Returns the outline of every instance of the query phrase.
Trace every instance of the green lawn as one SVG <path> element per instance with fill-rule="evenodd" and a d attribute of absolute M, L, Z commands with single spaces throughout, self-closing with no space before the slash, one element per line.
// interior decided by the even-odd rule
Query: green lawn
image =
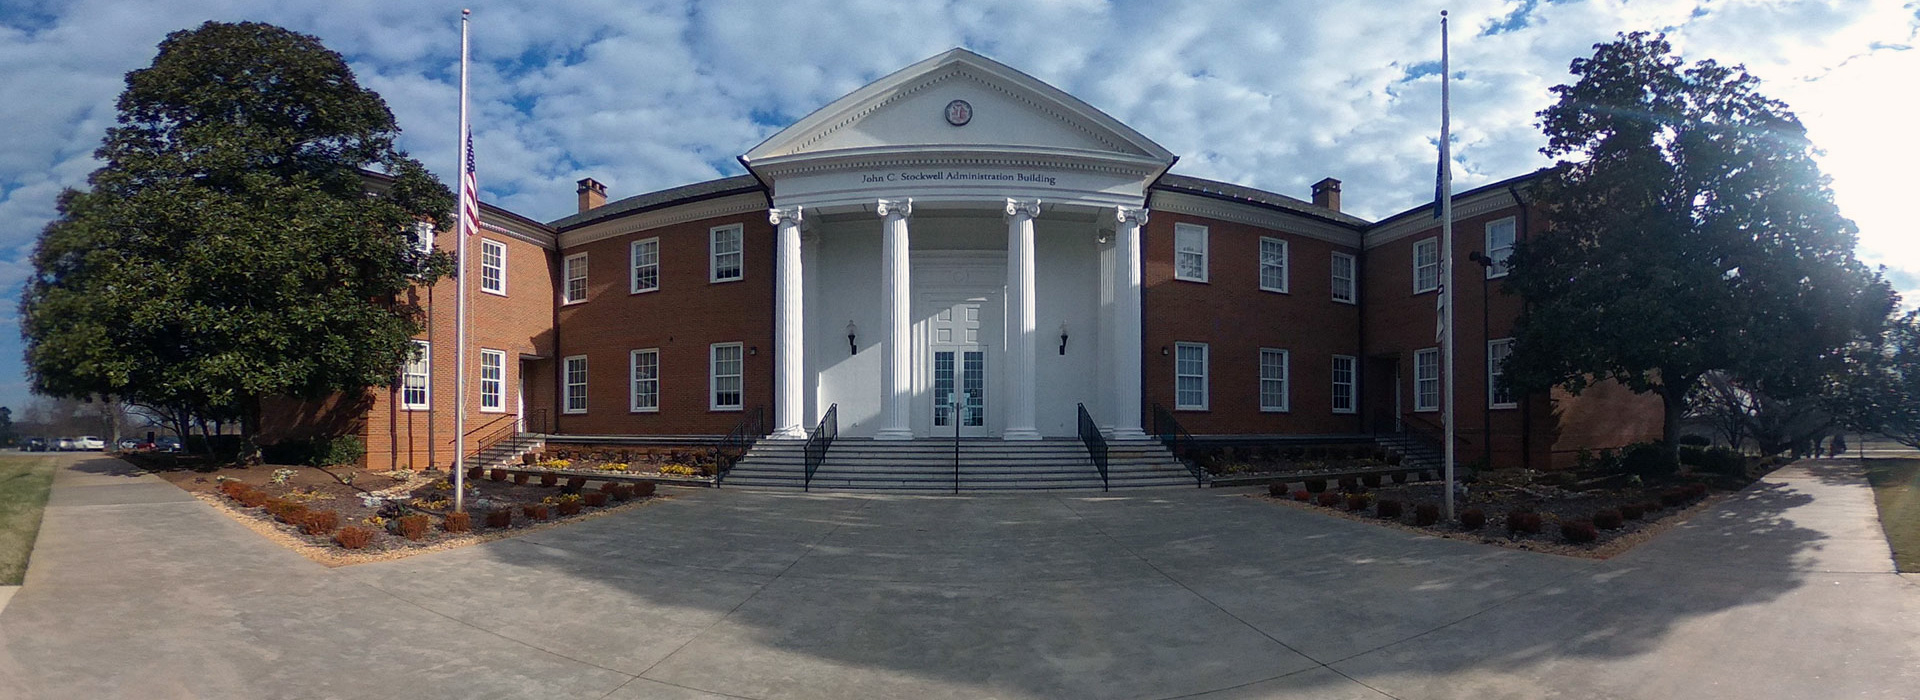
<path fill-rule="evenodd" d="M 19 585 L 22 581 L 37 536 L 58 458 L 45 456 L 0 455 L 0 585 Z"/>
<path fill-rule="evenodd" d="M 1874 490 L 1881 521 L 1892 549 L 1898 571 L 1910 573 L 1920 572 L 1920 459 L 1870 459 L 1866 461 L 1866 474 Z"/>

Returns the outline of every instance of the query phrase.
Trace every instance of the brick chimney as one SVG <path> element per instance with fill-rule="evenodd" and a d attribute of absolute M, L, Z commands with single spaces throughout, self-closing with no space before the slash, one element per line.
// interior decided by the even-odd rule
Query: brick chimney
<path fill-rule="evenodd" d="M 1312 203 L 1317 206 L 1329 209 L 1335 212 L 1339 212 L 1341 207 L 1341 181 L 1331 178 L 1326 178 L 1312 185 Z"/>
<path fill-rule="evenodd" d="M 584 212 L 602 206 L 606 200 L 606 189 L 603 184 L 591 178 L 585 178 L 578 181 L 578 200 L 579 212 Z"/>

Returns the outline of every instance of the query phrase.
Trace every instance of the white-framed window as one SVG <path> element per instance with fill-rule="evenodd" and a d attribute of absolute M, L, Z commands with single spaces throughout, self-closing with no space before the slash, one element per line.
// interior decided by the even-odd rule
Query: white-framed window
<path fill-rule="evenodd" d="M 1437 290 L 1440 283 L 1440 260 L 1438 239 L 1429 238 L 1415 243 L 1413 252 L 1414 294 Z"/>
<path fill-rule="evenodd" d="M 1175 229 L 1175 278 L 1179 280 L 1208 282 L 1208 229 L 1204 226 L 1177 222 Z"/>
<path fill-rule="evenodd" d="M 587 413 L 587 357 L 583 355 L 564 357 L 562 368 L 563 374 L 563 412 L 571 414 Z"/>
<path fill-rule="evenodd" d="M 504 412 L 505 353 L 498 350 L 480 349 L 479 377 L 480 407 L 481 412 Z"/>
<path fill-rule="evenodd" d="M 1282 349 L 1261 348 L 1259 360 L 1259 398 L 1261 412 L 1285 412 L 1290 409 L 1288 385 L 1289 379 L 1289 351 Z"/>
<path fill-rule="evenodd" d="M 429 221 L 416 221 L 412 228 L 412 241 L 414 250 L 420 253 L 428 253 L 432 251 L 434 244 L 434 227 Z"/>
<path fill-rule="evenodd" d="M 1507 276 L 1509 269 L 1508 262 L 1514 247 L 1516 232 L 1516 220 L 1512 216 L 1504 219 L 1491 222 L 1486 225 L 1485 240 L 1485 254 L 1493 263 L 1486 267 L 1486 277 L 1490 279 Z"/>
<path fill-rule="evenodd" d="M 1517 403 L 1510 388 L 1505 385 L 1503 364 L 1512 353 L 1513 338 L 1507 338 L 1489 341 L 1487 347 L 1487 383 L 1489 390 L 1488 398 L 1490 408 L 1500 409 L 1517 408 Z"/>
<path fill-rule="evenodd" d="M 1331 411 L 1337 414 L 1350 414 L 1356 412 L 1357 360 L 1354 356 L 1332 355 L 1332 374 Z"/>
<path fill-rule="evenodd" d="M 1415 411 L 1427 412 L 1440 410 L 1440 351 L 1436 347 L 1416 351 L 1414 359 L 1414 377 Z"/>
<path fill-rule="evenodd" d="M 742 343 L 719 343 L 710 346 L 710 392 L 711 396 L 710 409 L 717 411 L 732 411 L 741 410 L 743 406 L 743 372 L 744 358 Z"/>
<path fill-rule="evenodd" d="M 564 279 L 563 296 L 563 303 L 569 304 L 587 301 L 588 287 L 588 254 L 583 252 L 565 257 L 563 264 Z"/>
<path fill-rule="evenodd" d="M 1208 345 L 1203 343 L 1175 343 L 1176 410 L 1208 410 Z"/>
<path fill-rule="evenodd" d="M 1355 285 L 1357 261 L 1354 255 L 1334 251 L 1331 255 L 1331 294 L 1334 301 L 1352 304 L 1356 302 Z"/>
<path fill-rule="evenodd" d="M 631 384 L 630 389 L 630 412 L 658 412 L 660 405 L 659 382 L 660 378 L 659 353 L 657 349 L 636 349 L 630 353 Z"/>
<path fill-rule="evenodd" d="M 711 255 L 710 282 L 722 282 L 742 280 L 744 274 L 743 251 L 743 227 L 737 224 L 712 228 L 710 232 L 710 247 Z"/>
<path fill-rule="evenodd" d="M 480 241 L 481 249 L 481 264 L 480 287 L 482 291 L 502 295 L 506 295 L 506 259 L 507 249 L 505 244 L 484 238 Z"/>
<path fill-rule="evenodd" d="M 631 293 L 637 294 L 645 292 L 656 291 L 660 288 L 659 252 L 660 250 L 658 237 L 633 242 L 630 247 L 631 279 Z"/>
<path fill-rule="evenodd" d="M 426 410 L 430 408 L 431 397 L 430 370 L 431 366 L 430 343 L 415 339 L 412 343 L 412 350 L 403 371 L 401 397 L 403 410 Z"/>
<path fill-rule="evenodd" d="M 1260 290 L 1284 293 L 1288 291 L 1289 280 L 1288 261 L 1288 243 L 1283 239 L 1267 237 L 1261 237 L 1259 244 L 1259 286 Z"/>

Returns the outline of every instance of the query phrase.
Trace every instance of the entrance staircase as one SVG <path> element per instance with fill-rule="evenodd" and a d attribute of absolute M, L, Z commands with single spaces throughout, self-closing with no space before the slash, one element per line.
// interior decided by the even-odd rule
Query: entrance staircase
<path fill-rule="evenodd" d="M 467 457 L 466 465 L 470 467 L 492 468 L 504 466 L 517 461 L 525 453 L 540 449 L 545 443 L 546 435 L 537 433 L 519 432 L 503 438 Z"/>
<path fill-rule="evenodd" d="M 1402 456 L 1401 466 L 1435 470 L 1436 472 L 1444 467 L 1444 456 L 1440 449 L 1430 441 L 1412 433 L 1400 432 L 1398 433 L 1382 433 L 1375 436 L 1376 443 Z"/>
<path fill-rule="evenodd" d="M 963 439 L 959 441 L 958 490 L 967 492 L 1078 490 L 1102 490 L 1103 480 L 1081 440 L 1068 438 L 1012 442 L 995 439 Z M 954 440 L 883 441 L 860 438 L 841 438 L 834 441 L 810 483 L 811 489 L 953 493 L 956 485 Z M 1112 489 L 1147 487 L 1197 487 L 1194 476 L 1156 440 L 1108 440 L 1108 483 Z M 761 439 L 731 471 L 721 485 L 799 489 L 806 485 L 804 440 Z"/>

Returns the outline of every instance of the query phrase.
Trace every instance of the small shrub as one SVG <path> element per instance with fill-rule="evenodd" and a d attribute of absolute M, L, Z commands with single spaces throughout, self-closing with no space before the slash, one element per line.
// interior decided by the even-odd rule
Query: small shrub
<path fill-rule="evenodd" d="M 1479 508 L 1468 508 L 1459 512 L 1459 522 L 1463 529 L 1470 530 L 1478 530 L 1484 527 L 1486 520 L 1485 512 Z"/>
<path fill-rule="evenodd" d="M 583 495 L 584 502 L 589 507 L 602 507 L 606 506 L 610 498 L 610 494 L 605 491 L 600 491 L 596 492 L 590 492 Z"/>
<path fill-rule="evenodd" d="M 1420 503 L 1415 508 L 1415 524 L 1421 526 L 1431 526 L 1437 524 L 1441 515 L 1439 505 L 1431 503 Z"/>
<path fill-rule="evenodd" d="M 1327 480 L 1323 479 L 1307 479 L 1304 483 L 1304 488 L 1311 493 L 1317 494 L 1325 492 L 1328 486 Z"/>
<path fill-rule="evenodd" d="M 558 482 L 558 478 L 557 474 L 548 473 L 539 475 L 541 487 L 554 487 Z"/>
<path fill-rule="evenodd" d="M 1362 483 L 1369 488 L 1379 488 L 1382 482 L 1381 475 L 1376 473 L 1362 475 L 1361 479 Z"/>
<path fill-rule="evenodd" d="M 557 514 L 563 517 L 576 515 L 580 513 L 582 509 L 582 501 L 578 500 L 565 500 L 557 503 L 556 508 Z"/>
<path fill-rule="evenodd" d="M 1331 508 L 1339 505 L 1342 499 L 1339 493 L 1329 491 L 1320 493 L 1317 498 L 1317 503 L 1322 506 Z"/>
<path fill-rule="evenodd" d="M 1299 489 L 1292 492 L 1291 496 L 1294 501 L 1301 502 L 1310 502 L 1313 496 L 1310 492 L 1303 489 Z"/>
<path fill-rule="evenodd" d="M 222 481 L 218 488 L 221 493 L 227 497 L 237 499 L 239 494 L 251 489 L 247 484 L 237 481 Z"/>
<path fill-rule="evenodd" d="M 1561 523 L 1561 533 L 1564 539 L 1570 543 L 1581 544 L 1594 542 L 1598 536 L 1595 523 L 1585 520 L 1569 520 Z"/>
<path fill-rule="evenodd" d="M 273 515 L 276 519 L 284 523 L 299 526 L 307 513 L 308 508 L 303 504 L 282 499 L 271 499 L 267 505 L 267 511 Z"/>
<path fill-rule="evenodd" d="M 1537 534 L 1541 531 L 1542 519 L 1538 513 L 1523 509 L 1516 509 L 1507 514 L 1507 529 L 1511 532 L 1517 534 Z"/>
<path fill-rule="evenodd" d="M 622 502 L 630 500 L 634 497 L 634 487 L 630 484 L 620 483 L 615 485 L 610 494 L 613 500 Z"/>
<path fill-rule="evenodd" d="M 309 465 L 322 467 L 358 464 L 366 453 L 365 444 L 356 435 L 345 435 L 332 438 L 317 438 L 312 443 L 312 451 Z"/>
<path fill-rule="evenodd" d="M 334 538 L 337 544 L 346 549 L 355 550 L 362 549 L 371 543 L 374 537 L 374 532 L 368 529 L 355 526 L 348 526 L 339 529 Z"/>
<path fill-rule="evenodd" d="M 424 538 L 430 525 L 430 517 L 424 514 L 415 514 L 401 517 L 397 520 L 401 536 L 411 541 L 418 541 Z"/>
<path fill-rule="evenodd" d="M 1338 479 L 1338 483 L 1342 491 L 1350 493 L 1358 492 L 1360 488 L 1359 481 L 1355 476 L 1345 476 Z"/>
<path fill-rule="evenodd" d="M 266 493 L 254 488 L 248 487 L 234 498 L 244 507 L 252 508 L 264 506 L 270 498 Z"/>
<path fill-rule="evenodd" d="M 1288 493 L 1287 484 L 1278 481 L 1268 483 L 1268 488 L 1269 496 L 1275 498 L 1283 498 Z"/>
<path fill-rule="evenodd" d="M 525 485 L 530 481 L 531 475 L 523 472 L 517 472 L 512 475 L 512 479 L 515 485 Z"/>
<path fill-rule="evenodd" d="M 1659 443 L 1647 442 L 1630 445 L 1620 459 L 1621 468 L 1627 472 L 1645 477 L 1658 477 L 1671 475 L 1678 471 L 1679 464 L 1675 454 Z"/>
<path fill-rule="evenodd" d="M 1404 458 L 1402 454 L 1397 452 L 1392 452 L 1387 454 L 1383 461 L 1390 466 L 1397 466 L 1401 464 Z"/>
<path fill-rule="evenodd" d="M 1389 499 L 1382 499 L 1377 503 L 1376 508 L 1377 515 L 1384 519 L 1397 519 L 1403 516 L 1404 511 L 1402 502 L 1397 500 Z"/>
<path fill-rule="evenodd" d="M 1708 446 L 1712 443 L 1707 437 L 1699 435 L 1685 435 L 1680 437 L 1678 441 L 1681 446 L 1693 446 L 1704 447 Z"/>
<path fill-rule="evenodd" d="M 1603 509 L 1595 512 L 1591 520 L 1593 526 L 1603 530 L 1616 530 L 1624 527 L 1624 516 L 1620 511 L 1612 509 Z"/>
<path fill-rule="evenodd" d="M 498 468 L 489 470 L 488 477 L 491 481 L 498 482 L 502 482 L 506 480 L 508 476 L 508 472 L 506 469 Z"/>
<path fill-rule="evenodd" d="M 468 532 L 471 528 L 471 515 L 466 512 L 453 512 L 446 515 L 442 523 L 442 528 L 448 533 L 461 533 Z"/>
<path fill-rule="evenodd" d="M 583 477 L 571 477 L 566 481 L 565 491 L 568 493 L 577 493 L 581 491 L 587 483 L 587 479 Z"/>
<path fill-rule="evenodd" d="M 339 516 L 336 511 L 329 510 L 325 511 L 309 511 L 301 522 L 301 529 L 305 534 L 313 536 L 325 536 L 333 533 L 339 526 Z"/>
<path fill-rule="evenodd" d="M 551 514 L 548 507 L 544 504 L 531 504 L 522 507 L 522 511 L 525 516 L 531 520 L 538 521 L 544 521 L 551 518 Z"/>
<path fill-rule="evenodd" d="M 603 482 L 598 491 L 611 495 L 622 484 L 619 482 L 608 481 L 610 482 Z"/>
<path fill-rule="evenodd" d="M 656 486 L 654 482 L 648 481 L 643 481 L 634 484 L 634 493 L 636 497 L 650 497 L 654 495 L 656 490 Z"/>
<path fill-rule="evenodd" d="M 1364 510 L 1369 506 L 1372 499 L 1370 495 L 1363 493 L 1351 493 L 1346 495 L 1346 506 L 1348 511 L 1359 511 Z"/>
<path fill-rule="evenodd" d="M 502 509 L 487 512 L 485 522 L 487 527 L 494 528 L 506 528 L 511 526 L 512 518 L 512 514 L 511 510 Z"/>
<path fill-rule="evenodd" d="M 1682 507 L 1688 504 L 1693 498 L 1692 491 L 1685 487 L 1674 487 L 1661 492 L 1660 501 L 1663 507 Z"/>
<path fill-rule="evenodd" d="M 1407 472 L 1399 471 L 1391 474 L 1390 477 L 1394 484 L 1403 484 L 1407 482 L 1409 476 Z"/>
<path fill-rule="evenodd" d="M 467 469 L 466 476 L 466 481 L 477 481 L 484 477 L 485 470 L 479 466 L 474 466 Z"/>
<path fill-rule="evenodd" d="M 1625 520 L 1640 520 L 1643 516 L 1645 511 L 1641 505 L 1637 504 L 1627 504 L 1619 507 L 1618 511 L 1621 517 Z M 1596 514 L 1596 523 L 1599 517 Z"/>

